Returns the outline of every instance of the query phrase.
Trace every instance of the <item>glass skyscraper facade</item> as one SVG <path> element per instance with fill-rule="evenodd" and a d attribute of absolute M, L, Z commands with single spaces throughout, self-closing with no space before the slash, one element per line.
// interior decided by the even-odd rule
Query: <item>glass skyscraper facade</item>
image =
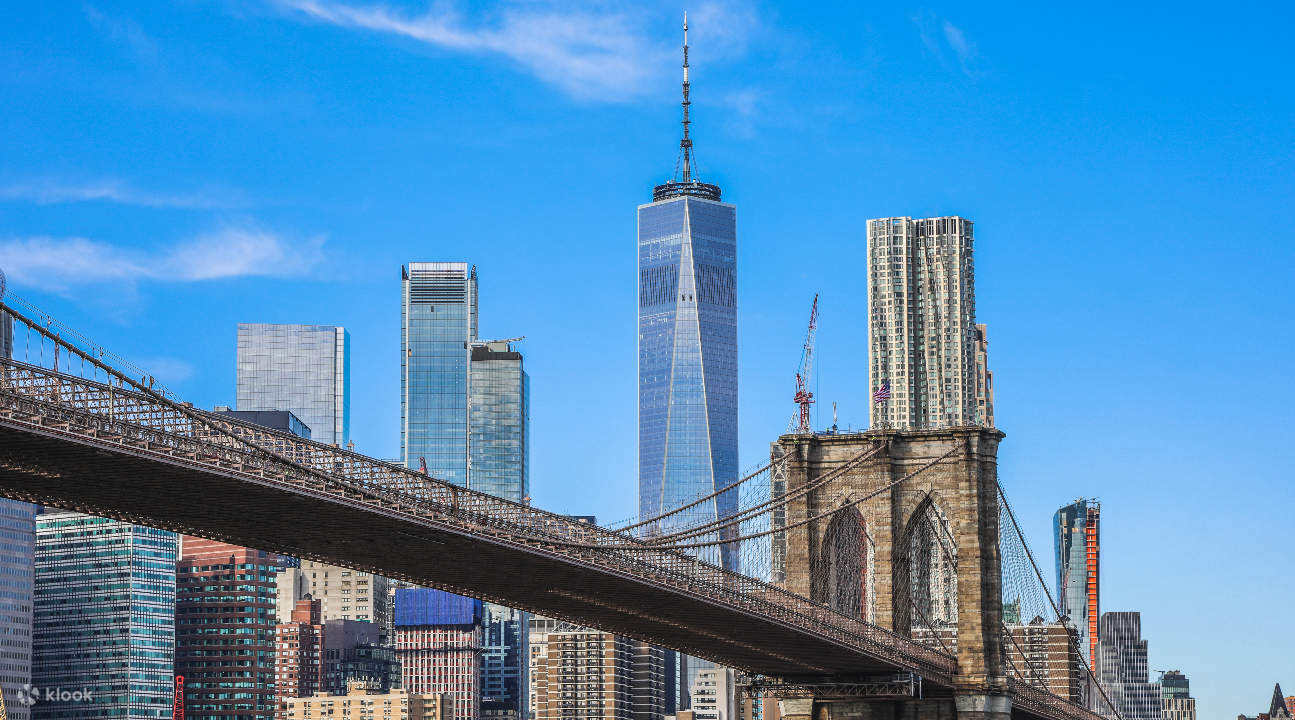
<path fill-rule="evenodd" d="M 1070 625 L 1079 631 L 1081 648 L 1087 661 L 1091 664 L 1096 656 L 1099 620 L 1100 504 L 1093 500 L 1080 499 L 1075 502 L 1059 509 L 1053 517 L 1055 564 L 1057 571 L 1057 590 L 1060 612 Z"/>
<path fill-rule="evenodd" d="M 97 720 L 101 718 L 170 718 L 172 713 L 175 624 L 177 534 L 79 513 L 53 511 L 40 514 L 36 521 L 33 658 L 32 684 L 43 691 L 31 711 L 36 720 Z M 51 689 L 66 696 L 46 698 Z"/>
<path fill-rule="evenodd" d="M 639 335 L 639 518 L 650 518 L 735 482 L 738 471 L 736 247 L 736 214 L 734 205 L 719 202 L 717 187 L 713 199 L 681 194 L 638 207 Z M 727 493 L 662 522 L 660 532 L 729 515 L 736 510 L 737 493 Z M 736 559 L 725 554 L 724 565 L 736 568 Z"/>
<path fill-rule="evenodd" d="M 476 343 L 471 347 L 469 394 L 469 446 L 470 450 L 469 487 L 516 502 L 524 502 L 529 495 L 528 477 L 529 379 L 524 370 L 522 354 L 513 349 L 508 341 Z"/>
<path fill-rule="evenodd" d="M 31 717 L 29 707 L 19 702 L 17 692 L 31 681 L 35 529 L 36 505 L 10 500 L 0 499 L 0 689 L 3 693 L 10 720 L 27 720 Z"/>
<path fill-rule="evenodd" d="M 350 337 L 345 328 L 330 326 L 279 324 L 239 323 L 238 328 L 237 363 L 237 411 L 291 411 L 310 428 L 310 438 L 320 442 L 345 446 L 349 441 L 350 379 Z"/>
<path fill-rule="evenodd" d="M 468 394 L 470 349 L 477 336 L 477 278 L 475 268 L 463 262 L 411 262 L 402 269 L 401 392 L 401 436 L 402 458 L 407 467 L 417 470 L 423 462 L 431 476 L 464 487 L 468 481 Z"/>
<path fill-rule="evenodd" d="M 402 270 L 402 457 L 407 467 L 418 470 L 425 463 L 428 475 L 516 502 L 529 501 L 529 379 L 523 368 L 523 356 L 507 341 L 478 341 L 478 286 L 476 268 L 464 262 L 412 262 Z M 477 682 L 481 711 L 486 717 L 514 720 L 525 717 L 528 685 L 527 656 L 528 614 L 506 607 L 486 603 L 478 620 L 481 646 Z"/>

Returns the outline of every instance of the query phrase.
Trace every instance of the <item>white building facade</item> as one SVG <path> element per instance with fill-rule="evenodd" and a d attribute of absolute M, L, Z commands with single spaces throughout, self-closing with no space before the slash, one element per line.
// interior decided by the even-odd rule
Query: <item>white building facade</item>
<path fill-rule="evenodd" d="M 973 223 L 964 218 L 954 216 L 929 218 L 894 217 L 869 220 L 867 231 L 870 390 L 873 394 L 873 425 L 902 429 L 938 428 L 990 424 L 980 401 L 989 391 L 979 385 L 988 377 L 983 358 L 978 373 L 977 340 L 984 337 L 983 325 L 978 336 L 976 322 L 973 251 Z"/>

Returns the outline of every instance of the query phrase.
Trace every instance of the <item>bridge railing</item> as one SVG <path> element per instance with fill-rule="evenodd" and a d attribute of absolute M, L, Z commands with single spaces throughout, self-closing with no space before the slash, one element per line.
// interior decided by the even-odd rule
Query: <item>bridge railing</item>
<path fill-rule="evenodd" d="M 91 380 L 23 363 L 0 360 L 0 396 L 8 396 L 0 412 L 13 419 L 49 427 L 51 423 L 67 427 L 66 432 L 126 445 L 135 451 L 159 453 L 225 472 L 243 473 L 398 513 L 539 553 L 631 575 L 635 578 L 734 607 L 867 652 L 940 683 L 950 683 L 956 668 L 956 659 L 880 627 L 850 617 L 769 584 L 710 564 L 680 550 L 644 549 L 639 540 L 625 534 L 447 483 L 397 465 L 218 414 L 199 410 L 137 388 Z M 633 551 L 617 549 L 637 544 Z"/>

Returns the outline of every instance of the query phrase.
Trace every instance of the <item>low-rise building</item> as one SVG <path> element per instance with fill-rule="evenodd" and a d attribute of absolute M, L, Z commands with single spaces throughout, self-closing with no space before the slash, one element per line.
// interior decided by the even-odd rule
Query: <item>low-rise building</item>
<path fill-rule="evenodd" d="M 395 690 L 383 693 L 368 689 L 363 682 L 356 681 L 350 685 L 346 695 L 318 695 L 306 698 L 289 699 L 286 717 L 290 720 L 388 720 L 453 720 L 454 716 L 450 710 L 452 703 L 448 695 L 411 693 L 401 690 Z"/>
<path fill-rule="evenodd" d="M 1022 681 L 1048 691 L 1057 696 L 1078 703 L 1083 703 L 1086 673 L 1081 660 L 1078 630 L 1061 623 L 1046 623 L 1039 616 L 1027 624 L 1008 624 L 1007 656 L 1012 674 Z"/>

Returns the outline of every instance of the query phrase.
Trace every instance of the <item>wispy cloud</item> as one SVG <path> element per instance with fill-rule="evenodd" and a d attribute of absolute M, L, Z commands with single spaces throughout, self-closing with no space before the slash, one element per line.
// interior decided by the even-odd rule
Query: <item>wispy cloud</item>
<path fill-rule="evenodd" d="M 964 72 L 971 74 L 971 62 L 975 59 L 977 52 L 975 45 L 968 40 L 962 30 L 947 20 L 943 24 L 943 30 L 945 38 L 949 46 L 955 53 Z"/>
<path fill-rule="evenodd" d="M 70 182 L 45 180 L 20 182 L 7 185 L 0 185 L 0 200 L 22 200 L 43 204 L 54 204 L 80 202 L 106 202 L 155 208 L 209 209 L 242 207 L 248 204 L 240 192 L 218 188 L 205 188 L 187 192 L 155 192 L 142 190 L 120 180 L 108 179 L 89 182 Z"/>
<path fill-rule="evenodd" d="M 977 46 L 969 39 L 964 31 L 947 19 L 938 18 L 930 12 L 922 12 L 912 18 L 918 29 L 919 36 L 927 51 L 945 63 L 950 53 L 956 61 L 963 73 L 971 77 L 975 75 L 975 62 L 978 56 Z"/>
<path fill-rule="evenodd" d="M 357 5 L 329 0 L 277 0 L 277 4 L 296 14 L 333 25 L 403 37 L 447 51 L 506 57 L 534 76 L 580 100 L 626 101 L 645 93 L 671 64 L 670 54 L 678 51 L 672 45 L 649 39 L 644 18 L 627 10 L 613 10 L 602 4 L 585 7 L 538 3 L 522 4 L 504 9 L 486 19 L 471 19 L 437 5 L 418 15 L 380 5 Z M 753 14 L 713 1 L 698 9 L 715 43 L 707 52 L 717 55 L 740 50 L 754 21 Z"/>
<path fill-rule="evenodd" d="M 291 242 L 271 231 L 248 224 L 239 226 L 228 226 L 177 244 L 150 250 L 126 248 L 85 238 L 37 236 L 0 240 L 0 257 L 13 284 L 58 292 L 68 291 L 75 284 L 121 283 L 132 286 L 142 281 L 169 282 L 190 282 L 242 277 L 278 277 L 308 275 L 323 262 L 323 237 Z"/>

